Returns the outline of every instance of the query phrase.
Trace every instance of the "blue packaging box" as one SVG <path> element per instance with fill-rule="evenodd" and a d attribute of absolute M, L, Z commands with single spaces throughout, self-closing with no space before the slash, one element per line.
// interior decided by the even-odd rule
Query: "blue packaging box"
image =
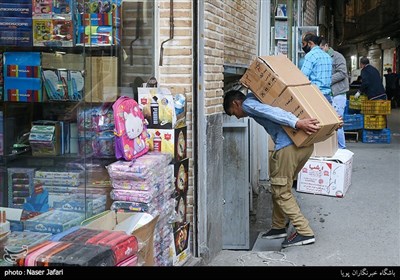
<path fill-rule="evenodd" d="M 25 17 L 30 18 L 32 15 L 32 4 L 25 4 L 5 3 L 0 3 L 0 17 Z"/>
<path fill-rule="evenodd" d="M 14 30 L 10 29 L 0 28 L 0 45 L 7 46 L 33 47 L 32 33 L 31 30 Z"/>
<path fill-rule="evenodd" d="M 4 101 L 32 102 L 43 102 L 42 91 L 42 83 L 41 79 L 37 78 L 10 78 L 4 78 Z"/>
<path fill-rule="evenodd" d="M 17 4 L 16 3 L 20 4 L 24 3 L 25 4 L 31 4 L 32 2 L 32 0 L 0 0 L 0 3 L 13 3 Z"/>
<path fill-rule="evenodd" d="M 0 29 L 12 29 L 28 31 L 32 32 L 32 18 L 16 17 L 0 17 Z"/>
<path fill-rule="evenodd" d="M 40 66 L 41 64 L 41 53 L 39 52 L 6 52 L 5 51 L 3 61 L 4 59 L 4 66 L 10 65 L 27 66 Z"/>
<path fill-rule="evenodd" d="M 74 226 L 78 225 L 85 219 L 85 215 L 81 213 L 61 211 L 59 210 L 53 210 L 34 217 L 25 221 L 25 230 L 37 232 L 45 232 L 54 234 L 62 232 Z"/>

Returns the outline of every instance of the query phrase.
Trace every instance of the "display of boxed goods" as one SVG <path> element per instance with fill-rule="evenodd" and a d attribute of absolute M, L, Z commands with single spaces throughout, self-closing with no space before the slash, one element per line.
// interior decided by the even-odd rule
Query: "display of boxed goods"
<path fill-rule="evenodd" d="M 83 44 L 95 46 L 102 45 L 106 45 L 119 44 L 121 36 L 121 30 L 120 26 L 121 22 L 121 18 L 120 20 L 122 0 L 102 0 L 98 1 L 94 4 L 90 2 L 89 6 L 82 0 L 78 0 L 76 4 L 76 9 L 75 13 L 76 17 L 76 27 L 77 33 L 76 44 L 79 45 Z"/>
<path fill-rule="evenodd" d="M 114 157 L 115 151 L 115 137 L 113 132 L 115 127 L 114 122 L 114 117 L 112 107 L 112 103 L 106 103 L 100 106 L 82 107 L 78 108 L 78 114 L 77 118 L 78 122 L 78 131 L 79 139 L 78 137 L 79 155 L 91 155 L 95 157 Z"/>
<path fill-rule="evenodd" d="M 25 17 L 30 18 L 32 15 L 32 4 L 30 3 L 11 3 L 14 0 L 10 0 L 10 3 L 4 3 L 0 3 L 0 17 L 17 17 L 15 18 L 21 17 Z"/>
<path fill-rule="evenodd" d="M 339 127 L 340 121 L 336 112 L 319 89 L 315 85 L 311 85 L 308 79 L 288 58 L 282 55 L 276 56 L 268 56 L 258 57 L 251 65 L 240 80 L 242 84 L 251 89 L 260 101 L 269 105 L 279 107 L 294 114 L 297 118 L 314 118 L 318 119 L 320 128 L 318 132 L 308 135 L 304 131 L 284 126 L 283 127 L 296 146 L 300 147 L 323 141 L 331 137 L 333 132 Z"/>
<path fill-rule="evenodd" d="M 172 235 L 173 233 L 173 243 L 171 247 L 170 248 L 170 257 L 172 258 L 174 267 L 175 266 L 182 266 L 188 259 L 190 255 L 190 224 L 189 222 L 181 225 L 174 229 Z"/>
<path fill-rule="evenodd" d="M 120 213 L 112 211 L 106 211 L 83 222 L 84 227 L 92 229 L 111 230 L 122 230 L 131 235 L 135 236 L 139 242 L 143 242 L 144 245 L 137 254 L 144 260 L 144 266 L 153 266 L 154 262 L 153 257 L 153 251 L 154 231 L 158 218 L 145 213 Z"/>
<path fill-rule="evenodd" d="M 1 243 L 0 247 L 6 248 L 12 251 L 18 251 L 24 248 L 24 247 L 28 249 L 35 245 L 40 243 L 51 238 L 52 234 L 50 233 L 44 233 L 24 231 L 25 232 L 17 231 L 16 232 L 12 232 L 8 235 L 6 239 L 2 240 L 1 239 Z"/>
<path fill-rule="evenodd" d="M 53 0 L 44 0 L 40 1 L 33 1 L 32 14 L 33 17 L 38 17 L 40 16 L 42 18 L 51 18 L 53 5 Z"/>
<path fill-rule="evenodd" d="M 10 46 L 31 47 L 32 45 L 32 19 L 25 17 L 0 17 L 0 44 L 4 46 Z"/>
<path fill-rule="evenodd" d="M 85 219 L 85 215 L 81 213 L 63 211 L 59 210 L 52 210 L 32 218 L 25 221 L 25 230 L 39 232 L 46 232 L 54 234 L 59 233 L 79 224 Z"/>
<path fill-rule="evenodd" d="M 171 154 L 173 157 L 173 161 L 177 162 L 187 157 L 187 126 L 184 127 L 172 129 L 147 129 L 147 141 L 149 146 L 149 150 Z"/>
<path fill-rule="evenodd" d="M 33 181 L 34 173 L 35 169 L 29 168 L 7 168 L 8 178 L 8 206 L 14 208 L 18 208 L 22 209 L 24 204 L 28 201 L 28 199 L 34 192 L 34 185 Z"/>
<path fill-rule="evenodd" d="M 83 71 L 66 70 L 52 69 L 48 69 L 42 68 L 42 74 L 43 84 L 49 100 L 65 100 L 80 101 L 82 100 L 84 83 Z"/>
<path fill-rule="evenodd" d="M 33 42 L 32 41 L 32 34 L 31 30 L 27 29 L 28 30 L 20 29 L 16 29 L 0 28 L 0 44 L 3 46 L 13 46 L 28 47 L 32 46 Z"/>
<path fill-rule="evenodd" d="M 314 144 L 314 150 L 311 156 L 314 157 L 330 157 L 334 155 L 338 149 L 338 141 L 337 132 L 335 131 L 331 137 L 324 141 L 320 142 Z"/>
<path fill-rule="evenodd" d="M 40 67 L 41 60 L 40 53 L 36 52 L 5 52 L 4 55 L 4 101 L 36 102 L 42 101 L 42 85 L 40 76 L 41 74 L 41 65 Z"/>
<path fill-rule="evenodd" d="M 32 20 L 33 30 L 33 45 L 36 46 L 59 47 L 73 47 L 74 32 L 73 34 L 74 29 L 72 20 L 60 19 L 51 19 L 37 18 Z"/>
<path fill-rule="evenodd" d="M 354 153 L 346 149 L 338 149 L 336 153 L 332 157 L 322 158 L 313 157 L 309 159 L 299 173 L 297 180 L 297 191 L 301 192 L 338 197 L 344 197 L 351 183 L 353 158 Z"/>
<path fill-rule="evenodd" d="M 65 211 L 81 213 L 85 213 L 89 217 L 100 213 L 105 211 L 106 199 L 106 195 L 87 194 L 87 195 L 76 193 L 72 193 L 64 199 L 60 201 L 56 201 L 53 203 L 53 207 L 60 210 Z"/>
<path fill-rule="evenodd" d="M 387 124 L 386 115 L 364 115 L 364 129 L 383 129 L 387 127 Z"/>
<path fill-rule="evenodd" d="M 343 119 L 344 123 L 343 128 L 345 131 L 355 130 L 362 129 L 364 126 L 364 118 L 362 114 L 344 114 Z"/>
<path fill-rule="evenodd" d="M 57 155 L 61 154 L 61 132 L 60 123 L 56 121 L 34 121 L 29 137 L 29 142 L 31 146 L 32 151 L 32 155 L 36 156 L 40 156 Z"/>
<path fill-rule="evenodd" d="M 178 94 L 174 96 L 167 88 L 161 88 L 139 87 L 138 90 L 138 103 L 147 122 L 147 128 L 168 129 L 182 127 L 186 125 L 186 98 L 184 94 Z"/>
<path fill-rule="evenodd" d="M 363 129 L 362 132 L 362 142 L 365 143 L 377 143 L 390 144 L 391 140 L 391 131 L 388 127 L 384 129 L 378 130 L 371 130 Z"/>

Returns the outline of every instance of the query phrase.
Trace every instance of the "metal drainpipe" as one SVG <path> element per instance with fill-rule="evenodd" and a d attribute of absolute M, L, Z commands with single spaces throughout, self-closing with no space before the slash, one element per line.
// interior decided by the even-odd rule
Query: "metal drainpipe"
<path fill-rule="evenodd" d="M 193 6 L 192 10 L 193 16 L 193 63 L 192 67 L 193 69 L 193 90 L 192 107 L 193 113 L 192 117 L 193 119 L 192 131 L 193 139 L 193 176 L 194 174 L 193 187 L 194 191 L 193 196 L 194 203 L 193 208 L 193 246 L 194 256 L 198 257 L 198 223 L 197 219 L 198 215 L 198 182 L 196 178 L 198 178 L 198 164 L 197 166 L 198 158 L 198 138 L 196 137 L 198 134 L 198 111 L 197 107 L 198 91 L 198 51 L 197 53 L 198 45 L 198 38 L 199 34 L 198 21 L 198 1 L 193 1 Z"/>
<path fill-rule="evenodd" d="M 160 57 L 159 66 L 162 66 L 163 64 L 163 58 L 164 44 L 169 41 L 173 39 L 174 37 L 174 22 L 173 5 L 173 0 L 170 0 L 170 34 L 169 38 L 161 43 L 160 53 Z"/>
<path fill-rule="evenodd" d="M 142 20 L 141 18 L 142 12 L 143 6 L 142 8 L 143 2 L 138 2 L 136 11 L 137 13 L 136 28 L 136 32 L 135 39 L 130 42 L 130 65 L 133 66 L 133 45 L 135 41 L 139 39 L 140 35 L 140 29 Z"/>
<path fill-rule="evenodd" d="M 293 0 L 288 0 L 287 5 L 287 9 L 288 27 L 288 57 L 291 61 L 292 59 L 292 53 L 293 39 L 292 41 L 293 34 L 292 30 L 293 24 Z"/>

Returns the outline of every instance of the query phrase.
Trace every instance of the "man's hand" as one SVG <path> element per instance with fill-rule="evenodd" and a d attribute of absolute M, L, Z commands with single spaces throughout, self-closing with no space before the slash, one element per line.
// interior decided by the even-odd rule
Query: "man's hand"
<path fill-rule="evenodd" d="M 340 121 L 338 128 L 335 130 L 337 130 L 343 127 L 344 123 L 343 119 L 339 114 L 338 117 Z"/>
<path fill-rule="evenodd" d="M 321 128 L 318 126 L 319 122 L 317 119 L 305 118 L 307 119 L 302 119 L 297 121 L 296 125 L 296 129 L 298 129 L 302 130 L 308 134 L 312 134 L 316 132 Z"/>
<path fill-rule="evenodd" d="M 354 96 L 355 99 L 358 99 L 360 95 L 360 93 L 358 90 Z"/>

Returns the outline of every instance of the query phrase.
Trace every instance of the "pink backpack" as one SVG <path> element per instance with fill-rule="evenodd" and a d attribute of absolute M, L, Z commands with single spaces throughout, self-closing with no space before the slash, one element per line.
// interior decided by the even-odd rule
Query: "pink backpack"
<path fill-rule="evenodd" d="M 115 127 L 115 155 L 117 159 L 123 159 L 129 161 L 141 156 L 148 152 L 149 148 L 146 142 L 147 129 L 143 114 L 140 109 L 138 103 L 133 99 L 122 95 L 112 106 L 114 115 Z"/>

